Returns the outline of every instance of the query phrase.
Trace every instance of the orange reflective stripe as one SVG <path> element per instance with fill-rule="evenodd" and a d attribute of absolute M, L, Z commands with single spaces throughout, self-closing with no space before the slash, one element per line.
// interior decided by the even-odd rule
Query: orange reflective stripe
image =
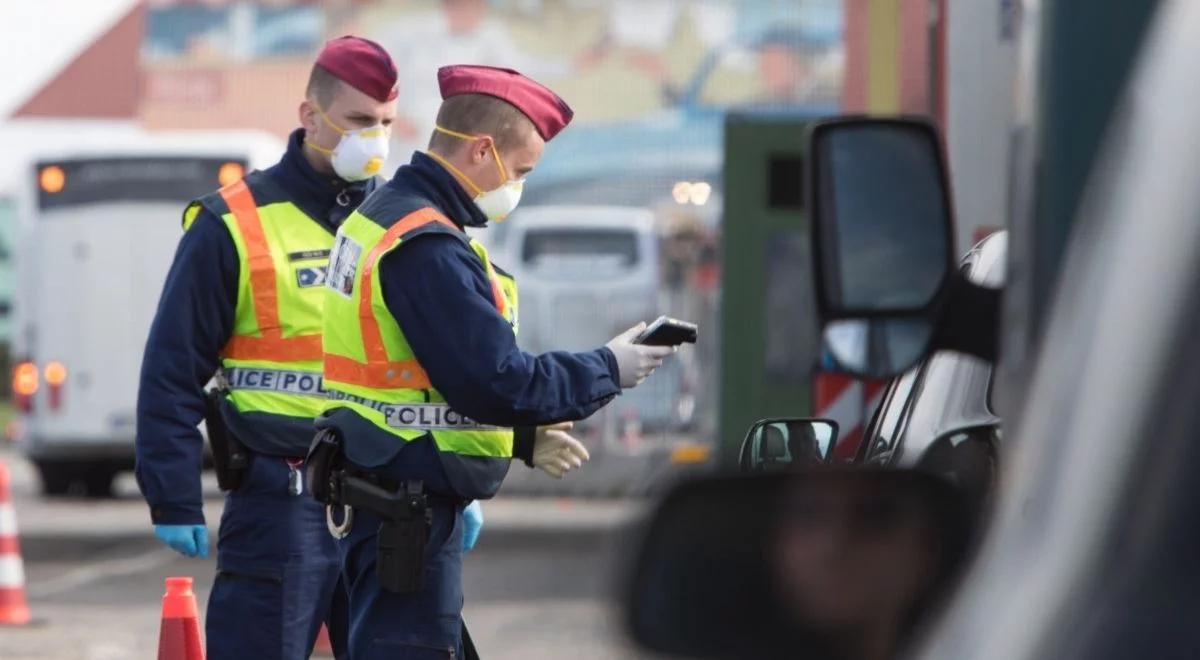
<path fill-rule="evenodd" d="M 431 389 L 432 385 L 427 374 L 417 360 L 390 361 L 382 337 L 382 333 L 374 313 L 372 297 L 375 265 L 387 249 L 404 234 L 430 223 L 438 222 L 456 231 L 461 231 L 453 222 L 435 209 L 426 207 L 409 214 L 390 227 L 370 251 L 364 263 L 359 294 L 359 313 L 362 339 L 367 362 L 363 363 L 344 356 L 328 353 L 324 354 L 324 372 L 327 380 L 380 389 Z M 495 304 L 502 315 L 507 307 L 501 286 L 489 264 L 486 265 L 491 282 Z"/>
<path fill-rule="evenodd" d="M 365 352 L 369 363 L 383 363 L 388 361 L 387 352 L 382 340 L 382 335 L 372 307 L 372 284 L 374 265 L 384 252 L 402 235 L 417 228 L 433 222 L 439 222 L 455 230 L 460 231 L 454 223 L 433 208 L 426 207 L 411 213 L 390 227 L 381 239 L 374 245 L 365 262 L 362 276 L 359 313 Z"/>
<path fill-rule="evenodd" d="M 406 388 L 411 389 L 430 389 L 432 386 L 426 373 L 416 360 L 385 362 L 360 363 L 350 358 L 334 354 L 326 353 L 324 357 L 324 376 L 329 380 L 380 389 Z"/>
<path fill-rule="evenodd" d="M 257 323 L 262 338 L 280 338 L 282 333 L 279 322 L 277 285 L 275 267 L 263 229 L 255 201 L 244 179 L 219 189 L 220 194 L 227 204 L 240 230 L 247 253 L 247 262 L 250 270 L 249 280 Z"/>
<path fill-rule="evenodd" d="M 235 336 L 231 338 L 222 351 L 222 356 L 229 359 L 242 360 L 265 360 L 283 362 L 316 361 L 322 360 L 323 354 L 322 336 L 318 334 L 292 337 L 269 337 Z"/>

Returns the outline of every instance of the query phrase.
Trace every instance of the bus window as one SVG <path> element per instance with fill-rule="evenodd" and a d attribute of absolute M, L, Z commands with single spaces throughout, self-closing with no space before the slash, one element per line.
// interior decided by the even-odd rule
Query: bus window
<path fill-rule="evenodd" d="M 185 157 L 116 157 L 109 158 L 79 159 L 37 163 L 35 173 L 38 189 L 38 206 L 43 212 L 65 207 L 117 201 L 150 202 L 156 201 L 180 203 L 204 195 L 219 187 L 230 171 L 244 171 L 246 161 L 236 158 Z"/>

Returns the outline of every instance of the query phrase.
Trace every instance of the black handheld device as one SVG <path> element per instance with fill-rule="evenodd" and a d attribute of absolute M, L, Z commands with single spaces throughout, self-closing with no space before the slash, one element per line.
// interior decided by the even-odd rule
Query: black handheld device
<path fill-rule="evenodd" d="M 661 316 L 652 323 L 632 343 L 654 346 L 677 346 L 683 343 L 695 344 L 698 336 L 698 325 L 665 316 Z"/>

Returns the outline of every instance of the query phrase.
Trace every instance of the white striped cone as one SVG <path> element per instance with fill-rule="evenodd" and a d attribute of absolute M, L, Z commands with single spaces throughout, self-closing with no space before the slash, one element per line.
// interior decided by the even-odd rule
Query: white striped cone
<path fill-rule="evenodd" d="M 31 614 L 26 601 L 25 577 L 19 545 L 15 510 L 12 505 L 10 487 L 10 474 L 6 464 L 0 460 L 0 625 L 24 625 L 30 622 Z"/>

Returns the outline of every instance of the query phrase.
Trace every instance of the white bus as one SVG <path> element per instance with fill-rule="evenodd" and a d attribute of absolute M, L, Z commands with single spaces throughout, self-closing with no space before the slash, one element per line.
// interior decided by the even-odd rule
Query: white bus
<path fill-rule="evenodd" d="M 58 147 L 42 142 L 27 154 L 18 201 L 17 276 L 13 307 L 13 400 L 19 416 L 12 432 L 18 444 L 39 469 L 45 494 L 110 495 L 115 474 L 133 468 L 136 400 L 143 348 L 169 266 L 182 233 L 181 214 L 187 202 L 239 177 L 249 168 L 265 168 L 279 159 L 285 143 L 258 131 L 150 134 L 132 130 L 106 140 L 72 139 Z"/>

